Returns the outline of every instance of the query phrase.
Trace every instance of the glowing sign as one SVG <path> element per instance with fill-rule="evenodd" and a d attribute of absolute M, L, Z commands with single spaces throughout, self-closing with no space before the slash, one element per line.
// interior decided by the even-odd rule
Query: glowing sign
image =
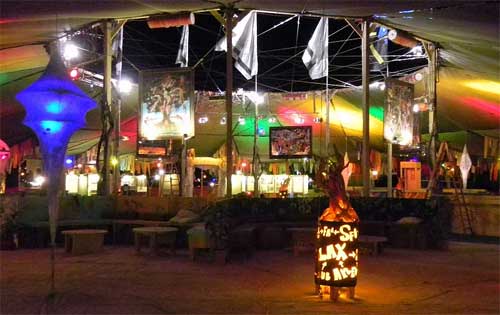
<path fill-rule="evenodd" d="M 324 221 L 320 221 L 317 232 L 315 280 L 316 284 L 338 287 L 354 287 L 357 281 L 358 267 L 358 256 L 357 241 L 359 236 L 358 223 L 351 223 Z"/>

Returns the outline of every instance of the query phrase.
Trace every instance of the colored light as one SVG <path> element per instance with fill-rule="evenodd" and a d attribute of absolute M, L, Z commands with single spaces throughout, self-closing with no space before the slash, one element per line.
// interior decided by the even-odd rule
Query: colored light
<path fill-rule="evenodd" d="M 77 79 L 78 75 L 78 69 L 74 68 L 70 71 L 70 73 L 69 74 L 71 79 L 73 80 Z"/>
<path fill-rule="evenodd" d="M 56 101 L 54 101 L 49 103 L 48 103 L 46 107 L 46 110 L 48 113 L 57 114 L 61 113 L 64 108 L 64 106 L 60 103 Z"/>
<path fill-rule="evenodd" d="M 500 96 L 500 82 L 488 80 L 475 80 L 471 81 L 467 81 L 462 83 L 464 86 L 480 91 Z"/>
<path fill-rule="evenodd" d="M 44 133 L 47 134 L 53 134 L 57 133 L 61 130 L 63 126 L 63 122 L 50 120 L 43 120 L 40 122 L 40 126 L 42 127 Z"/>
<path fill-rule="evenodd" d="M 65 163 L 69 165 L 71 165 L 73 163 L 72 159 L 68 158 L 69 159 L 66 159 Z"/>

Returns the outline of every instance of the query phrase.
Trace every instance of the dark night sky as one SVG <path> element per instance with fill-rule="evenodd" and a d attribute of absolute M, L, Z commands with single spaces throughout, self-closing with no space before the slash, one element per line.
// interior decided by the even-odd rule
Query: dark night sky
<path fill-rule="evenodd" d="M 301 17 L 297 38 L 297 17 L 288 22 L 258 37 L 258 47 L 259 69 L 258 78 L 259 90 L 274 91 L 300 91 L 325 88 L 325 79 L 311 80 L 302 61 L 302 52 L 313 33 L 319 19 L 315 17 Z M 177 68 L 175 61 L 181 35 L 182 27 L 150 29 L 145 21 L 128 21 L 124 29 L 124 75 L 137 82 L 138 74 L 137 69 L 144 70 L 159 68 Z M 224 34 L 221 24 L 208 13 L 196 14 L 195 25 L 190 26 L 190 41 L 189 65 L 193 66 L 203 55 L 208 54 L 195 70 L 195 90 L 218 91 L 225 91 L 225 52 L 208 52 Z M 361 39 L 344 20 L 330 19 L 329 25 L 330 41 L 329 49 L 330 63 L 330 88 L 341 88 L 345 82 L 355 85 L 361 85 Z M 258 14 L 258 35 L 290 17 L 286 15 L 270 15 Z M 396 62 L 390 64 L 391 72 L 426 64 L 426 58 L 415 61 Z M 254 80 L 247 81 L 235 68 L 234 73 L 234 88 L 243 88 L 250 90 L 254 88 Z M 389 43 L 389 55 L 404 54 L 408 49 Z M 383 79 L 381 72 L 372 72 L 371 81 Z M 91 68 L 101 69 L 99 65 L 94 64 Z"/>

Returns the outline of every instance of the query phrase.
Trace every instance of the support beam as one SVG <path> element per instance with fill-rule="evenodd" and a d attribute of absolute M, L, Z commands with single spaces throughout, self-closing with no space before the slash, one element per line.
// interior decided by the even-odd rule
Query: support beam
<path fill-rule="evenodd" d="M 436 150 L 438 138 L 437 110 L 437 50 L 435 44 L 423 44 L 426 49 L 428 57 L 428 67 L 429 71 L 428 84 L 428 88 L 430 100 L 429 117 L 429 132 L 430 136 L 429 149 L 429 154 L 431 162 L 432 168 L 434 168 L 436 164 Z"/>
<path fill-rule="evenodd" d="M 362 47 L 362 87 L 363 91 L 362 98 L 362 107 L 363 129 L 362 158 L 361 164 L 363 184 L 363 196 L 368 197 L 370 193 L 370 173 L 369 154 L 370 148 L 369 125 L 369 109 L 370 105 L 369 100 L 369 28 L 369 23 L 367 19 L 363 20 Z"/>
<path fill-rule="evenodd" d="M 393 156 L 392 149 L 392 143 L 388 141 L 387 146 L 387 192 L 387 196 L 388 198 L 392 198 L 393 185 L 392 178 L 392 167 L 393 169 L 392 160 L 392 154 Z"/>
<path fill-rule="evenodd" d="M 232 114 L 232 104 L 233 82 L 233 64 L 232 55 L 233 49 L 232 45 L 233 11 L 233 6 L 226 7 L 226 35 L 227 39 L 226 60 L 226 89 L 225 93 L 226 99 L 226 197 L 232 197 L 232 186 L 231 179 L 233 171 L 233 163 L 232 152 L 233 142 L 232 127 L 233 123 Z"/>
<path fill-rule="evenodd" d="M 345 22 L 357 33 L 360 38 L 364 37 L 363 36 L 363 31 L 360 29 L 359 28 L 355 23 L 354 25 L 354 22 L 348 19 L 345 19 Z"/>
<path fill-rule="evenodd" d="M 121 179 L 119 159 L 120 152 L 119 151 L 120 138 L 121 118 L 121 109 L 122 101 L 119 89 L 119 83 L 121 79 L 121 66 L 123 58 L 123 27 L 127 20 L 123 20 L 118 23 L 112 23 L 116 24 L 112 31 L 112 35 L 111 42 L 118 36 L 117 40 L 119 40 L 120 51 L 117 56 L 116 67 L 116 81 L 115 90 L 117 97 L 115 104 L 114 113 L 114 124 L 113 147 L 113 155 L 118 162 L 114 167 L 113 173 L 112 190 L 113 194 L 117 195 L 120 189 L 121 185 Z"/>
<path fill-rule="evenodd" d="M 101 106 L 101 113 L 103 121 L 104 144 L 103 161 L 101 176 L 101 184 L 102 186 L 100 190 L 101 194 L 107 196 L 110 191 L 109 178 L 110 180 L 109 171 L 110 158 L 109 153 L 109 134 L 108 132 L 110 125 L 109 115 L 111 115 L 110 107 L 112 100 L 111 80 L 112 70 L 112 29 L 111 21 L 107 20 L 102 23 L 102 27 L 104 35 L 104 57 L 103 96 L 103 100 Z"/>
<path fill-rule="evenodd" d="M 259 186 L 260 168 L 258 156 L 258 136 L 259 138 L 258 130 L 259 132 L 258 118 L 259 114 L 257 100 L 254 103 L 255 108 L 254 125 L 253 154 L 252 169 L 254 180 L 254 192 L 253 197 L 255 198 L 259 197 Z M 255 75 L 255 92 L 256 96 L 258 87 L 257 82 L 257 75 Z"/>

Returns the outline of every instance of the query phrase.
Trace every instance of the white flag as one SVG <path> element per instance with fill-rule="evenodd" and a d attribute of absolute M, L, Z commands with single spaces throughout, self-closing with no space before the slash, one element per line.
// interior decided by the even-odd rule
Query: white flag
<path fill-rule="evenodd" d="M 467 186 L 467 182 L 468 174 L 471 168 L 472 164 L 471 158 L 470 157 L 468 153 L 466 145 L 464 145 L 463 153 L 462 154 L 460 160 L 459 167 L 461 172 L 463 183 L 464 190 Z"/>
<path fill-rule="evenodd" d="M 257 13 L 254 11 L 250 11 L 233 29 L 232 35 L 233 53 L 233 57 L 235 60 L 235 66 L 244 77 L 248 80 L 258 73 L 257 42 Z M 227 38 L 223 37 L 216 45 L 215 51 L 227 51 Z"/>
<path fill-rule="evenodd" d="M 320 19 L 320 20 L 312 36 L 302 57 L 302 60 L 309 72 L 311 79 L 318 79 L 327 76 L 328 66 L 328 18 L 324 17 Z"/>
<path fill-rule="evenodd" d="M 189 27 L 190 26 L 187 25 L 183 26 L 182 36 L 180 42 L 180 44 L 175 64 L 180 64 L 181 67 L 188 67 L 188 62 L 189 40 Z"/>

